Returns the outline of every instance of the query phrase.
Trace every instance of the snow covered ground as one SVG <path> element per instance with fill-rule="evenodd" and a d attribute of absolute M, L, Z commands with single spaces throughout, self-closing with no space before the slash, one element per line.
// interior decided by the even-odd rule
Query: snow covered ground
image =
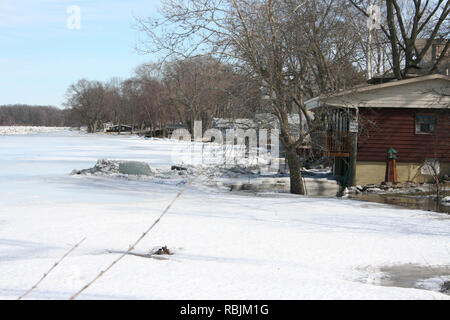
<path fill-rule="evenodd" d="M 18 126 L 14 127 L 10 126 L 0 126 L 0 136 L 9 135 L 27 135 L 29 134 L 48 133 L 68 130 L 68 128 L 58 127 L 47 127 L 25 126 Z"/>
<path fill-rule="evenodd" d="M 196 183 L 177 201 L 164 219 L 138 247 L 136 253 L 145 254 L 155 247 L 167 245 L 175 254 L 164 260 L 127 256 L 79 298 L 86 299 L 446 299 L 450 297 L 436 291 L 380 286 L 383 268 L 411 264 L 443 270 L 450 265 L 450 216 L 441 214 L 393 208 L 385 205 L 335 199 L 312 199 L 290 195 L 234 193 Z M 131 136 L 90 135 L 67 131 L 42 134 L 0 137 L 0 299 L 15 299 L 28 289 L 72 246 L 86 236 L 86 241 L 54 270 L 28 298 L 35 299 L 67 299 L 119 256 L 161 213 L 182 187 L 175 179 L 127 179 L 123 177 L 107 177 L 70 175 L 73 169 L 86 169 L 94 166 L 98 159 L 147 161 L 152 168 L 167 169 L 173 164 L 170 151 L 181 142 L 162 140 L 147 140 Z M 439 281 L 449 278 L 432 276 L 417 281 L 419 285 L 437 290 Z"/>

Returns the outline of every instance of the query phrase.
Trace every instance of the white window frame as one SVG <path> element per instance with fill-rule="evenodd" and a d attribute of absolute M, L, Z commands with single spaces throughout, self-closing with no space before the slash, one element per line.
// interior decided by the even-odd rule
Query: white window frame
<path fill-rule="evenodd" d="M 430 114 L 416 114 L 415 117 L 415 134 L 426 135 L 432 135 L 436 133 L 437 122 L 437 118 L 436 115 Z M 433 123 L 429 125 L 433 127 L 432 128 L 431 132 L 427 132 L 421 131 L 421 127 L 420 126 L 421 122 L 419 122 L 419 117 L 430 117 L 434 118 L 434 123 Z"/>

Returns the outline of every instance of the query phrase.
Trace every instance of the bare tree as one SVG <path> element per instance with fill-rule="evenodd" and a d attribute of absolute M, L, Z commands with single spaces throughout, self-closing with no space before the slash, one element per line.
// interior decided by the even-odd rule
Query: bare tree
<path fill-rule="evenodd" d="M 198 56 L 196 57 L 164 62 L 161 75 L 165 93 L 168 99 L 168 103 L 175 111 L 178 116 L 178 121 L 186 124 L 192 131 L 195 120 L 201 120 L 205 131 L 210 125 L 213 117 L 228 117 L 235 118 L 246 115 L 252 117 L 261 99 L 257 83 L 243 74 L 239 73 L 228 65 L 206 56 Z"/>
<path fill-rule="evenodd" d="M 298 109 L 305 116 L 308 129 L 313 132 L 317 127 L 303 103 L 304 99 L 321 93 L 334 91 L 351 84 L 352 80 L 348 76 L 346 84 L 344 64 L 349 71 L 353 70 L 352 53 L 357 45 L 345 21 L 349 18 L 346 1 L 334 0 L 308 1 L 280 0 L 213 0 L 209 1 L 197 0 L 175 1 L 168 0 L 163 2 L 161 20 L 143 19 L 138 21 L 141 29 L 147 36 L 148 41 L 140 48 L 145 52 L 165 52 L 167 59 L 193 56 L 205 54 L 221 59 L 244 71 L 258 83 L 267 96 L 271 111 L 279 120 L 281 132 L 281 140 L 285 148 L 291 174 L 291 192 L 297 194 L 305 194 L 301 173 L 301 165 L 296 148 L 301 145 L 306 135 L 299 137 L 292 134 L 289 124 L 289 114 Z"/>
<path fill-rule="evenodd" d="M 133 78 L 122 80 L 115 78 L 105 82 L 81 80 L 74 84 L 68 89 L 66 105 L 70 116 L 70 122 L 78 126 L 87 125 L 90 132 L 96 132 L 104 122 L 111 122 L 117 124 L 127 124 L 136 129 L 143 130 L 148 128 L 154 132 L 163 129 L 167 123 L 183 122 L 192 126 L 197 119 L 203 120 L 205 130 L 210 125 L 213 117 L 236 117 L 253 115 L 260 103 L 259 86 L 250 78 L 244 74 L 238 72 L 230 66 L 206 57 L 198 57 L 194 59 L 187 59 L 167 62 L 162 65 L 145 64 L 138 67 Z"/>
<path fill-rule="evenodd" d="M 88 126 L 88 131 L 95 134 L 100 128 L 101 124 L 105 121 L 107 112 L 105 107 L 106 99 L 106 91 L 104 85 L 97 81 L 89 81 L 85 79 L 81 79 L 77 83 L 70 86 L 66 93 L 67 99 L 64 106 L 71 108 L 72 112 L 79 117 L 80 121 L 85 122 Z"/>
<path fill-rule="evenodd" d="M 438 66 L 444 59 L 449 48 L 449 27 L 448 18 L 450 11 L 450 1 L 446 0 L 425 1 L 419 0 L 408 1 L 390 0 L 384 0 L 384 20 L 380 27 L 387 40 L 389 41 L 391 48 L 390 52 L 393 72 L 397 79 L 403 79 L 410 74 L 416 73 L 425 56 L 430 50 L 435 41 L 441 39 L 444 43 L 444 47 L 441 53 L 427 73 L 433 73 L 437 71 Z M 369 17 L 368 6 L 373 1 L 367 0 L 349 0 L 352 5 L 360 11 L 364 16 Z M 417 41 L 420 37 L 426 39 L 423 46 L 419 47 Z"/>

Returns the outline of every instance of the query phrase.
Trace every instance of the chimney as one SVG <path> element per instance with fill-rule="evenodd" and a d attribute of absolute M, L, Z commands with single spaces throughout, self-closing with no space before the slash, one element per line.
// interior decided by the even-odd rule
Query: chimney
<path fill-rule="evenodd" d="M 420 74 L 419 72 L 420 68 L 416 66 L 410 66 L 409 68 L 405 69 L 405 77 L 406 79 L 415 78 L 420 76 Z"/>

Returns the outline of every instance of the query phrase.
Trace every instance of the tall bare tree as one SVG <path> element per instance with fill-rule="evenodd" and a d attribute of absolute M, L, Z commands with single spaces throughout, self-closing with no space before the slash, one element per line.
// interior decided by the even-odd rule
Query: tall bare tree
<path fill-rule="evenodd" d="M 180 122 L 186 123 L 192 131 L 195 121 L 200 119 L 203 123 L 203 128 L 207 129 L 210 125 L 213 117 L 238 117 L 246 115 L 254 115 L 256 108 L 261 99 L 257 83 L 235 70 L 229 65 L 220 62 L 210 57 L 204 56 L 195 57 L 165 62 L 162 67 L 161 80 L 164 85 L 164 91 L 167 97 L 169 105 L 174 108 Z"/>
<path fill-rule="evenodd" d="M 146 52 L 166 52 L 166 58 L 192 57 L 201 54 L 206 54 L 225 61 L 244 71 L 258 83 L 267 96 L 271 111 L 278 119 L 280 124 L 281 140 L 285 147 L 291 175 L 291 192 L 297 194 L 305 194 L 301 173 L 301 165 L 296 148 L 302 143 L 306 135 L 299 137 L 292 134 L 289 123 L 289 114 L 299 109 L 306 119 L 310 131 L 317 127 L 303 103 L 305 99 L 324 92 L 332 92 L 353 83 L 354 79 L 342 72 L 344 64 L 350 75 L 353 68 L 352 54 L 356 45 L 349 29 L 346 25 L 349 4 L 342 0 L 298 1 L 292 0 L 188 0 L 182 1 L 168 0 L 163 2 L 161 12 L 163 19 L 142 19 L 138 21 L 142 31 L 147 35 L 147 40 L 140 49 Z"/>
<path fill-rule="evenodd" d="M 88 131 L 94 133 L 98 131 L 107 117 L 106 98 L 107 96 L 104 84 L 97 81 L 90 81 L 83 79 L 69 87 L 66 94 L 67 100 L 64 106 L 71 108 L 73 114 L 75 114 L 80 120 L 88 125 Z"/>
<path fill-rule="evenodd" d="M 446 56 L 450 45 L 449 36 L 450 29 L 448 19 L 450 11 L 450 1 L 446 0 L 410 0 L 406 1 L 398 0 L 385 0 L 383 10 L 384 16 L 380 26 L 383 33 L 390 44 L 391 48 L 390 52 L 393 72 L 396 78 L 400 80 L 405 78 L 410 74 L 416 73 L 425 56 L 429 52 L 436 40 L 443 41 L 444 47 L 434 64 L 427 73 L 434 73 Z M 369 17 L 368 6 L 373 3 L 371 0 L 349 0 L 351 4 L 361 12 L 364 16 Z M 417 40 L 421 38 L 426 40 L 423 46 L 419 46 Z"/>

